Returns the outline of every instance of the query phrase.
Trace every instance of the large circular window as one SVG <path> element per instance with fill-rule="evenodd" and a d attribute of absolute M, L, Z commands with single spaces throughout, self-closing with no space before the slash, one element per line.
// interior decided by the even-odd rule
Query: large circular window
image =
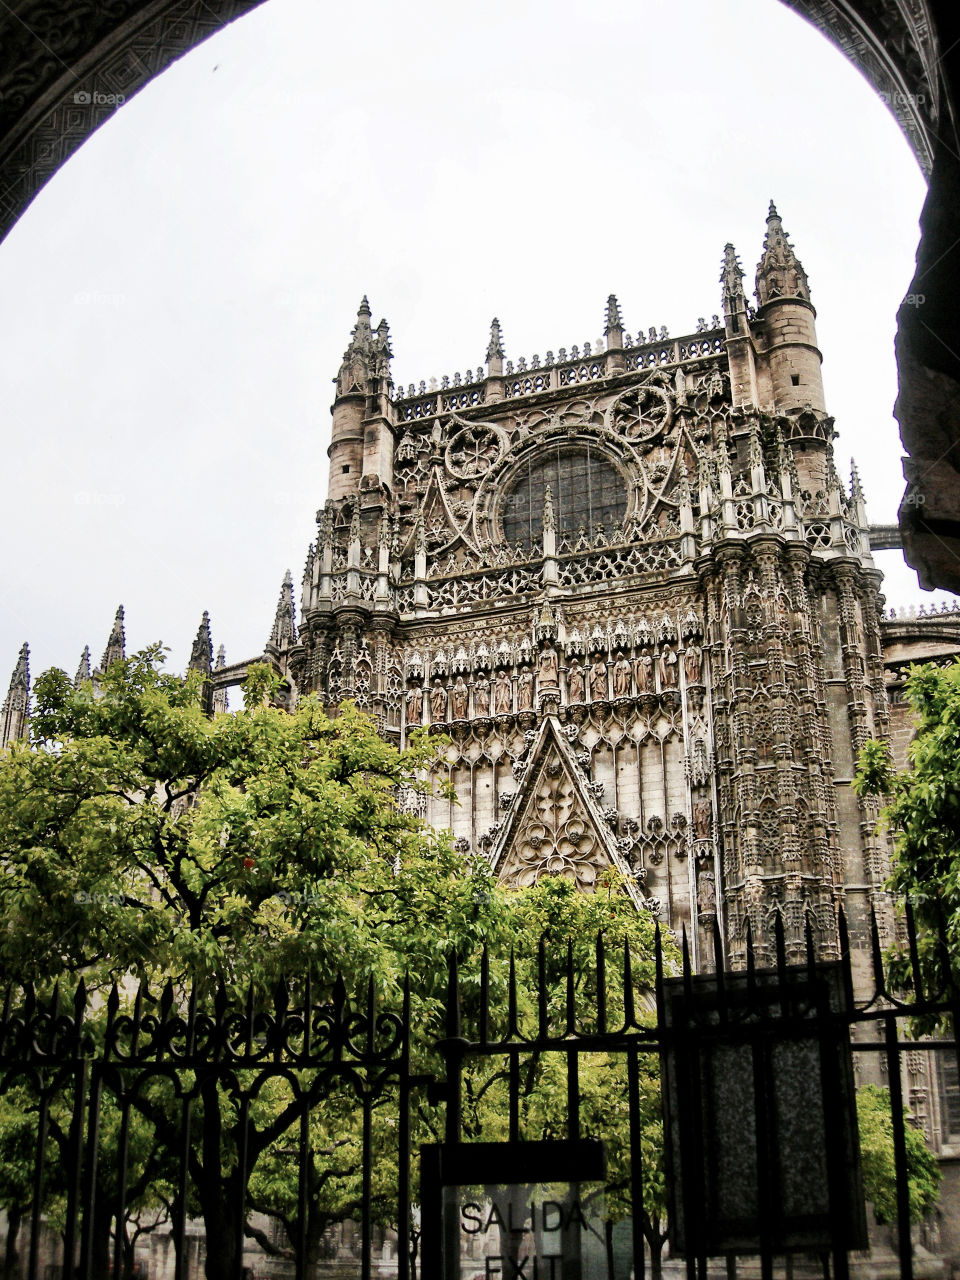
<path fill-rule="evenodd" d="M 575 536 L 581 527 L 592 534 L 598 525 L 608 529 L 622 522 L 626 512 L 627 497 L 623 477 L 606 456 L 589 445 L 575 446 L 557 445 L 547 451 L 538 451 L 516 474 L 500 508 L 504 536 L 511 544 L 520 543 L 535 545 L 541 541 L 545 489 L 550 488 L 558 533 Z"/>

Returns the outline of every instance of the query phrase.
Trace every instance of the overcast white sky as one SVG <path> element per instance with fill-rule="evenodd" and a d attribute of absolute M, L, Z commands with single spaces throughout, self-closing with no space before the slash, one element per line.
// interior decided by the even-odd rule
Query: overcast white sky
<path fill-rule="evenodd" d="M 819 34 L 774 0 L 609 0 L 603 7 L 555 0 L 516 0 L 508 6 L 271 0 L 175 65 L 113 116 L 49 184 L 0 248 L 0 377 L 4 469 L 0 605 L 0 697 L 22 640 L 30 641 L 34 674 L 54 663 L 74 672 L 85 642 L 99 661 L 117 603 L 126 604 L 128 648 L 162 639 L 181 668 L 204 607 L 231 661 L 262 651 L 285 568 L 298 579 L 325 490 L 331 387 L 363 292 L 392 326 L 395 377 L 406 384 L 482 363 L 492 315 L 500 316 L 510 358 L 597 339 L 608 292 L 618 293 L 628 330 L 664 324 L 677 336 L 718 309 L 722 245 L 732 239 L 752 280 L 772 196 L 812 281 L 828 406 L 837 419 L 841 471 L 857 456 L 873 521 L 892 522 L 903 486 L 894 405 L 893 317 L 912 274 L 924 182 L 897 125 L 869 86 Z M 896 553 L 883 554 L 889 603 L 929 601 Z"/>

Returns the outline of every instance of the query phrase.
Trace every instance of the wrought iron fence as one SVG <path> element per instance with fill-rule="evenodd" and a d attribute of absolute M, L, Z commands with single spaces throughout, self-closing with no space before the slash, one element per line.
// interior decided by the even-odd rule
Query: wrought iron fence
<path fill-rule="evenodd" d="M 958 989 L 927 990 L 929 964 L 908 908 L 904 990 L 891 990 L 875 918 L 854 951 L 842 911 L 838 918 L 839 961 L 819 962 L 808 926 L 804 963 L 787 965 L 784 923 L 777 918 L 762 965 L 748 931 L 743 967 L 727 969 L 716 929 L 712 974 L 694 975 L 684 936 L 679 952 L 656 936 L 656 955 L 640 967 L 628 947 L 612 955 L 601 935 L 590 967 L 575 969 L 572 946 L 557 951 L 545 940 L 501 969 L 485 952 L 475 966 L 450 962 L 444 1037 L 413 1060 L 409 988 L 394 1010 L 378 1008 L 371 988 L 356 1002 L 341 984 L 319 999 L 309 980 L 239 1004 L 224 992 L 88 991 L 81 981 L 71 999 L 8 990 L 0 1016 L 0 1188 L 10 1231 L 22 1221 L 28 1239 L 19 1271 L 25 1280 L 91 1280 L 132 1275 L 134 1219 L 149 1204 L 172 1242 L 174 1280 L 188 1280 L 188 1242 L 198 1223 L 211 1280 L 242 1280 L 250 1237 L 281 1257 L 258 1267 L 301 1279 L 318 1270 L 317 1242 L 337 1215 L 356 1221 L 359 1245 L 354 1272 L 365 1280 L 374 1273 L 374 1236 L 395 1230 L 397 1280 L 459 1276 L 461 1248 L 440 1204 L 445 1187 L 473 1179 L 491 1210 L 471 1210 L 472 1258 L 482 1274 L 521 1274 L 537 1217 L 507 1221 L 497 1182 L 545 1181 L 544 1161 L 575 1187 L 556 1211 L 561 1218 L 588 1179 L 569 1172 L 602 1148 L 605 1171 L 597 1200 L 599 1261 L 587 1265 L 579 1251 L 565 1260 L 562 1275 L 642 1279 L 668 1247 L 692 1276 L 706 1276 L 707 1256 L 723 1255 L 735 1275 L 738 1257 L 757 1256 L 762 1277 L 773 1276 L 776 1258 L 810 1256 L 825 1276 L 849 1274 L 848 1250 L 862 1245 L 863 1194 L 856 1184 L 857 1135 L 850 1118 L 850 1052 L 886 1065 L 893 1141 L 900 1275 L 914 1276 L 903 1053 L 957 1052 Z M 802 1201 L 787 1162 L 823 1171 L 820 1200 Z M 484 1271 L 485 1222 L 505 1228 L 502 1271 Z M 803 1109 L 824 1125 L 787 1123 L 786 1104 L 797 1110 L 796 1073 L 806 1073 Z M 345 1189 L 327 1205 L 317 1191 L 340 1177 Z M 273 1235 L 250 1216 L 270 1210 L 279 1224 Z M 729 1164 L 732 1128 L 740 1128 L 740 1164 Z M 942 930 L 936 971 L 951 973 Z M 348 1150 L 354 1163 L 344 1172 L 336 1156 Z M 869 959 L 869 990 L 858 961 Z M 954 1035 L 929 1034 L 935 1021 Z"/>

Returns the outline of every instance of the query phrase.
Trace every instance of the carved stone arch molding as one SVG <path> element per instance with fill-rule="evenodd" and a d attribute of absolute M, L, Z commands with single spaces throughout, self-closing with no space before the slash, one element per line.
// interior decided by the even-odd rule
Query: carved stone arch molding
<path fill-rule="evenodd" d="M 159 73 L 234 20 L 258 7 L 264 0 L 104 0 L 12 0 L 0 9 L 0 47 L 4 51 L 0 71 L 0 238 L 6 235 L 41 188 L 100 125 Z"/>
<path fill-rule="evenodd" d="M 240 16 L 260 6 L 261 0 L 13 0 L 0 10 L 0 46 L 4 51 L 0 90 L 0 237 L 8 232 L 35 195 L 65 161 L 118 106 L 117 94 L 125 101 L 176 60 Z M 939 32 L 953 0 L 880 0 L 781 0 L 817 26 L 869 80 L 897 118 L 926 172 L 930 170 L 937 123 L 949 117 L 937 55 L 949 47 L 948 31 Z M 89 93 L 89 102 L 74 102 L 75 93 Z M 98 94 L 113 100 L 98 103 Z"/>

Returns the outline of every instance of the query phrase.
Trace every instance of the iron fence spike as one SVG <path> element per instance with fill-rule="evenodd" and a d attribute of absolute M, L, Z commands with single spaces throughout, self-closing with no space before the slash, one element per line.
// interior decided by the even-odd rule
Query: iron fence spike
<path fill-rule="evenodd" d="M 599 1034 L 605 1034 L 607 1023 L 606 996 L 606 967 L 604 937 L 603 930 L 598 930 L 596 945 L 596 974 L 597 996 L 597 1026 Z"/>
<path fill-rule="evenodd" d="M 874 904 L 871 903 L 870 914 L 870 933 L 872 965 L 874 973 L 875 991 L 877 995 L 885 994 L 885 976 L 883 966 L 882 950 L 876 913 Z"/>
<path fill-rule="evenodd" d="M 782 981 L 785 977 L 786 965 L 786 945 L 784 920 L 781 908 L 778 905 L 774 919 L 774 929 L 777 971 Z"/>
<path fill-rule="evenodd" d="M 624 1015 L 625 1029 L 635 1025 L 636 1019 L 636 1014 L 632 968 L 632 959 L 629 944 L 629 940 L 624 938 L 624 976 L 623 980 L 624 988 Z"/>

